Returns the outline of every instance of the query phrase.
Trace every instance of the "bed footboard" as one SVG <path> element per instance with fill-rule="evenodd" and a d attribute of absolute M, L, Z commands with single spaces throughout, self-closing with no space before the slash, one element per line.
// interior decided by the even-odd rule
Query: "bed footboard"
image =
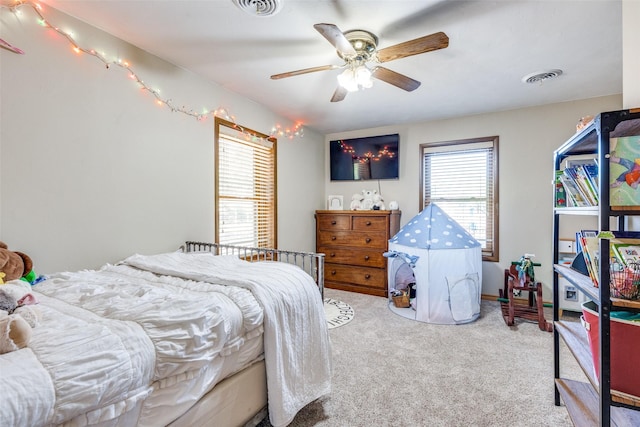
<path fill-rule="evenodd" d="M 277 261 L 297 265 L 310 275 L 317 285 L 322 298 L 324 299 L 324 254 L 320 253 L 292 251 L 266 248 L 259 248 L 216 243 L 210 243 L 187 241 L 180 248 L 184 253 L 193 252 L 211 252 L 216 255 L 238 255 L 240 258 L 250 262 L 261 261 Z"/>

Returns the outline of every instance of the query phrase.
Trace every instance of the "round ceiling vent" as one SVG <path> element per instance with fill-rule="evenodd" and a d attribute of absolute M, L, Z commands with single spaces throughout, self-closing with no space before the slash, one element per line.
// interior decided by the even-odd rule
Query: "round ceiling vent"
<path fill-rule="evenodd" d="M 523 82 L 532 84 L 535 83 L 541 83 L 547 80 L 552 79 L 558 77 L 563 74 L 562 70 L 558 69 L 555 69 L 546 71 L 533 73 L 525 76 L 522 79 Z"/>
<path fill-rule="evenodd" d="M 253 16 L 265 17 L 274 15 L 280 11 L 282 5 L 280 0 L 233 0 L 237 7 L 249 14 Z"/>

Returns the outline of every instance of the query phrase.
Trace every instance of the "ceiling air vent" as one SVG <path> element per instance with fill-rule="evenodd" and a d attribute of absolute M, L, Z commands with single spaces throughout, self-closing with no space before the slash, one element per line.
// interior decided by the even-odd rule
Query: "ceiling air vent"
<path fill-rule="evenodd" d="M 541 83 L 548 80 L 558 77 L 564 73 L 559 69 L 555 69 L 546 71 L 533 73 L 525 76 L 522 79 L 523 82 L 532 84 L 535 83 Z"/>
<path fill-rule="evenodd" d="M 234 4 L 239 8 L 245 12 L 253 16 L 264 17 L 272 16 L 279 12 L 282 5 L 280 0 L 233 0 Z"/>

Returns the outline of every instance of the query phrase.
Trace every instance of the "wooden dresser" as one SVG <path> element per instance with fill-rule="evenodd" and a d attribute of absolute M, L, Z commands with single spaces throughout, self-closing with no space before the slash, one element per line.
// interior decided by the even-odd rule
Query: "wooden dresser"
<path fill-rule="evenodd" d="M 387 259 L 382 255 L 388 248 L 388 240 L 399 231 L 401 212 L 397 210 L 391 211 L 378 211 L 374 210 L 362 211 L 349 211 L 321 210 L 316 212 L 316 251 L 325 254 L 325 287 L 387 297 Z"/>

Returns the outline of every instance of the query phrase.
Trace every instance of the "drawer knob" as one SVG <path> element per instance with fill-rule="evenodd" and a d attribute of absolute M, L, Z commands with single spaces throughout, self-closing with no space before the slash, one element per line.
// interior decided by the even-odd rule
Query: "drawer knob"
<path fill-rule="evenodd" d="M 367 261 L 371 258 L 367 255 L 364 257 L 365 261 Z"/>
<path fill-rule="evenodd" d="M 334 220 L 332 220 L 331 223 L 331 225 L 335 225 L 338 223 Z"/>
<path fill-rule="evenodd" d="M 367 238 L 365 239 L 366 243 L 370 243 L 371 242 L 371 238 Z"/>
<path fill-rule="evenodd" d="M 331 240 L 336 240 L 336 236 L 331 236 Z"/>
<path fill-rule="evenodd" d="M 335 253 L 330 253 L 330 257 L 335 257 Z"/>
<path fill-rule="evenodd" d="M 336 273 L 335 269 L 334 271 L 333 269 L 331 272 L 331 275 L 335 275 Z"/>
<path fill-rule="evenodd" d="M 366 223 L 367 226 L 370 226 L 371 224 L 370 220 L 369 222 L 368 220 Z"/>
<path fill-rule="evenodd" d="M 370 279 L 371 276 L 368 274 L 366 274 L 365 277 L 365 279 L 368 279 L 366 280 Z"/>

